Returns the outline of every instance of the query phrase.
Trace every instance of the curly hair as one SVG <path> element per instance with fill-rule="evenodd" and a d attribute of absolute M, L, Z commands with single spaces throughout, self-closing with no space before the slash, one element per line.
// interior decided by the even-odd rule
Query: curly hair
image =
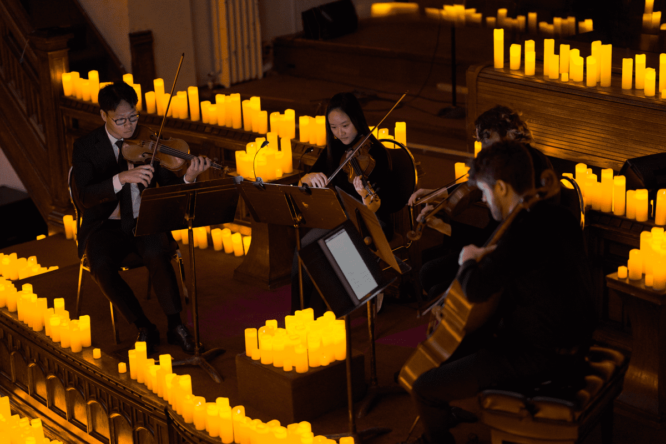
<path fill-rule="evenodd" d="M 483 132 L 495 132 L 500 135 L 501 140 L 512 140 L 524 143 L 528 143 L 532 141 L 532 135 L 526 123 L 521 117 L 521 113 L 513 110 L 505 106 L 498 105 L 481 114 L 475 121 L 475 126 L 479 134 L 483 138 Z"/>

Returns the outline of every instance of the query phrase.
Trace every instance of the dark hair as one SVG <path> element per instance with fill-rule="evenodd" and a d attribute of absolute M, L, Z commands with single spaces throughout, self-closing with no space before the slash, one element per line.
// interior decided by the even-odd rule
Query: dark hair
<path fill-rule="evenodd" d="M 338 109 L 347 114 L 359 135 L 367 135 L 370 130 L 360 104 L 358 100 L 353 93 L 338 93 L 331 98 L 326 110 L 326 125 L 327 145 L 331 148 L 336 141 L 331 130 L 328 118 L 329 115 L 333 110 Z"/>
<path fill-rule="evenodd" d="M 134 107 L 138 102 L 138 97 L 133 87 L 122 81 L 118 81 L 106 86 L 99 91 L 98 100 L 101 109 L 106 112 L 113 111 L 117 108 L 121 101 L 125 101 Z"/>
<path fill-rule="evenodd" d="M 499 180 L 509 184 L 517 194 L 522 194 L 534 187 L 534 170 L 531 155 L 523 144 L 515 141 L 504 140 L 494 144 L 488 148 L 481 150 L 472 162 L 469 174 L 471 184 L 482 181 L 492 186 Z"/>
<path fill-rule="evenodd" d="M 502 140 L 506 140 L 510 134 L 513 140 L 525 143 L 529 143 L 532 139 L 531 133 L 526 123 L 521 117 L 520 113 L 505 106 L 497 105 L 478 116 L 475 122 L 475 128 L 478 129 L 480 135 L 485 131 L 497 132 Z"/>

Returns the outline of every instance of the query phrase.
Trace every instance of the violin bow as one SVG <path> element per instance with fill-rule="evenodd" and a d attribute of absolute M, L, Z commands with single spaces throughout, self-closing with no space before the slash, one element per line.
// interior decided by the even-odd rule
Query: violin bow
<path fill-rule="evenodd" d="M 378 128 L 410 91 L 406 91 L 398 100 L 388 112 L 381 120 L 378 124 L 373 127 L 370 131 L 351 153 L 344 162 L 339 165 L 339 166 L 326 181 L 325 185 L 328 186 L 329 184 L 335 177 L 354 156 L 361 147 L 362 147 L 372 134 L 374 130 Z"/>
<path fill-rule="evenodd" d="M 184 57 L 184 53 L 182 53 L 178 66 L 167 104 L 157 137 L 152 153 L 150 164 L 151 168 L 153 166 L 154 158 L 158 147 L 162 132 L 168 113 L 173 94 L 178 78 Z M 159 100 L 159 98 L 156 99 Z"/>

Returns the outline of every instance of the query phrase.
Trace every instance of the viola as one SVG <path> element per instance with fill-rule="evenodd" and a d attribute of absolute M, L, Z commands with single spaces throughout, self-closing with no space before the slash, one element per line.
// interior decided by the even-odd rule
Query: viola
<path fill-rule="evenodd" d="M 368 192 L 368 196 L 372 203 L 377 197 L 376 192 L 367 179 L 374 169 L 376 162 L 374 158 L 369 153 L 371 147 L 371 143 L 370 139 L 366 139 L 364 144 L 357 151 L 355 148 L 347 151 L 347 156 L 343 157 L 340 162 L 347 176 L 349 182 L 352 183 L 356 177 L 360 177 L 364 188 Z M 351 156 L 351 161 L 347 158 Z"/>
<path fill-rule="evenodd" d="M 189 146 L 184 140 L 162 135 L 156 147 L 157 135 L 149 128 L 139 124 L 132 138 L 125 139 L 122 148 L 122 153 L 126 160 L 135 164 L 150 164 L 155 151 L 155 160 L 159 162 L 161 166 L 172 171 L 177 171 L 184 167 L 187 160 L 197 157 L 189 153 Z M 210 167 L 223 171 L 227 168 L 213 162 Z"/>

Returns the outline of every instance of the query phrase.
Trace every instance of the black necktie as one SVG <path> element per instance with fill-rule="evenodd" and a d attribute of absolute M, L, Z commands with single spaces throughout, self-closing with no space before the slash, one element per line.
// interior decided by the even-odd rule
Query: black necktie
<path fill-rule="evenodd" d="M 127 183 L 122 187 L 120 194 L 120 204 L 121 228 L 123 232 L 129 235 L 133 235 L 133 230 L 135 226 L 135 222 L 133 212 L 133 205 L 131 191 L 131 184 Z M 127 171 L 128 167 L 127 162 L 122 153 L 122 148 L 123 140 L 117 140 L 116 144 L 119 150 L 118 155 L 118 165 L 121 172 Z"/>

